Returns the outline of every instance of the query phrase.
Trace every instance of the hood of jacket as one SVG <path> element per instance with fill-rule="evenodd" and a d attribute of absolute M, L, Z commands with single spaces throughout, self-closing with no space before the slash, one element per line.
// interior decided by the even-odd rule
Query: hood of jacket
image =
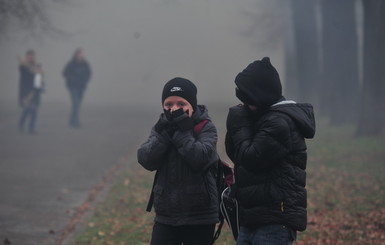
<path fill-rule="evenodd" d="M 297 126 L 299 131 L 302 133 L 305 138 L 313 138 L 315 134 L 315 128 L 316 130 L 314 113 L 312 105 L 307 103 L 297 103 L 293 101 L 289 100 L 284 100 L 272 105 L 269 109 L 269 111 L 281 112 L 287 115 L 294 121 Z"/>
<path fill-rule="evenodd" d="M 282 97 L 282 87 L 278 73 L 274 66 L 270 63 L 270 59 L 267 57 L 265 57 L 261 60 L 257 60 L 250 64 L 241 72 L 237 75 L 235 79 L 236 89 L 236 95 L 240 100 L 246 104 L 251 105 L 257 106 L 260 110 L 264 110 L 268 108 L 275 103 L 279 101 Z"/>

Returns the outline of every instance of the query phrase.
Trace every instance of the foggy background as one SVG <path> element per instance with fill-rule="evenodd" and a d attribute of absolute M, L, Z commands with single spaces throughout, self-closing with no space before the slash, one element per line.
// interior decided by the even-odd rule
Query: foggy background
<path fill-rule="evenodd" d="M 61 73 L 64 66 L 69 60 L 76 48 L 82 47 L 93 71 L 93 76 L 85 96 L 85 104 L 94 104 L 148 105 L 160 107 L 161 92 L 165 82 L 176 76 L 186 77 L 198 86 L 198 102 L 202 104 L 221 103 L 231 104 L 238 103 L 234 95 L 234 77 L 245 67 L 254 60 L 269 56 L 280 74 L 284 83 L 282 39 L 265 40 L 271 31 L 264 28 L 276 29 L 281 20 L 267 20 L 273 23 L 256 23 L 249 14 L 257 15 L 276 14 L 278 10 L 272 8 L 276 5 L 265 1 L 198 0 L 194 1 L 156 0 L 150 1 L 134 0 L 130 1 L 122 0 L 107 1 L 99 0 L 81 0 L 52 6 L 50 10 L 50 20 L 54 26 L 63 31 L 65 35 L 51 37 L 37 34 L 31 37 L 23 32 L 19 34 L 15 26 L 1 42 L 0 70 L 1 74 L 1 103 L 17 104 L 18 74 L 17 56 L 23 56 L 27 49 L 35 49 L 38 62 L 42 63 L 45 74 L 46 92 L 42 97 L 42 107 L 52 101 L 69 103 L 69 98 Z M 257 27 L 255 25 L 262 27 L 253 35 L 244 34 Z"/>
<path fill-rule="evenodd" d="M 65 233 L 70 220 L 83 204 L 91 190 L 102 180 L 106 181 L 106 172 L 113 167 L 136 161 L 135 149 L 143 142 L 162 111 L 161 96 L 164 83 L 177 76 L 185 77 L 195 83 L 198 89 L 198 103 L 207 105 L 219 133 L 218 152 L 225 158 L 223 139 L 228 108 L 240 102 L 235 96 L 234 77 L 250 63 L 267 55 L 280 74 L 285 97 L 300 102 L 308 102 L 314 104 L 318 134 L 312 142 L 322 141 L 322 129 L 336 125 L 349 131 L 349 138 L 341 143 L 341 149 L 334 150 L 344 152 L 345 143 L 355 136 L 370 136 L 382 140 L 385 135 L 385 0 L 140 0 L 0 0 L 0 168 L 0 195 L 0 238 L 5 244 L 7 238 L 14 244 L 36 244 L 47 245 L 62 240 L 60 235 Z M 19 71 L 18 57 L 23 57 L 28 49 L 36 50 L 36 60 L 42 64 L 45 77 L 46 92 L 42 94 L 37 121 L 38 134 L 32 136 L 18 132 L 17 123 L 21 110 L 18 104 Z M 85 126 L 80 129 L 71 129 L 67 124 L 71 106 L 70 98 L 61 72 L 77 48 L 82 48 L 92 68 L 92 78 L 86 90 L 80 114 Z M 342 156 L 347 161 L 346 169 L 350 169 L 350 152 Z M 317 161 L 327 164 L 329 155 L 325 154 Z M 382 173 L 374 164 L 372 173 Z M 371 149 L 384 147 L 367 145 Z M 380 150 L 376 157 L 380 158 L 383 154 Z M 361 156 L 353 160 L 361 162 Z M 321 191 L 326 189 L 319 185 Z"/>
<path fill-rule="evenodd" d="M 89 104 L 142 105 L 160 106 L 160 95 L 164 83 L 176 76 L 185 77 L 196 83 L 198 90 L 198 102 L 207 105 L 214 104 L 231 105 L 238 102 L 234 95 L 234 77 L 254 60 L 269 56 L 280 74 L 286 97 L 298 101 L 312 103 L 322 117 L 328 118 L 331 124 L 356 123 L 356 135 L 374 135 L 384 131 L 385 115 L 377 112 L 385 111 L 385 73 L 382 65 L 385 61 L 385 2 L 381 0 L 345 0 L 341 1 L 327 0 L 243 0 L 239 1 L 223 0 L 162 0 L 130 1 L 116 0 L 109 2 L 98 0 L 61 0 L 20 2 L 1 0 L 0 19 L 0 40 L 1 104 L 9 104 L 16 102 L 18 81 L 17 56 L 23 56 L 26 50 L 31 48 L 37 51 L 37 59 L 44 67 L 47 92 L 43 97 L 43 103 L 69 101 L 61 72 L 76 48 L 83 48 L 93 70 L 93 77 L 84 101 Z"/>
<path fill-rule="evenodd" d="M 34 0 L 30 1 L 0 0 L 0 163 L 1 169 L 0 238 L 4 243 L 32 245 L 62 244 L 73 220 L 99 184 L 106 184 L 111 169 L 124 164 L 135 157 L 135 149 L 144 139 L 162 111 L 161 96 L 164 83 L 177 76 L 185 77 L 195 83 L 198 89 L 198 103 L 207 105 L 216 122 L 218 129 L 223 128 L 228 107 L 240 102 L 235 97 L 234 77 L 254 60 L 269 56 L 279 72 L 284 83 L 283 39 L 277 36 L 281 31 L 282 16 L 287 8 L 276 10 L 276 1 L 188 0 Z M 37 62 L 41 63 L 44 71 L 45 91 L 41 96 L 37 122 L 37 135 L 29 135 L 18 132 L 17 123 L 21 110 L 18 104 L 19 80 L 18 57 L 23 57 L 28 49 L 35 49 Z M 92 78 L 87 88 L 81 110 L 82 129 L 71 129 L 67 124 L 71 106 L 70 98 L 61 72 L 79 46 L 83 49 L 92 70 Z M 218 105 L 222 110 L 215 110 Z"/>

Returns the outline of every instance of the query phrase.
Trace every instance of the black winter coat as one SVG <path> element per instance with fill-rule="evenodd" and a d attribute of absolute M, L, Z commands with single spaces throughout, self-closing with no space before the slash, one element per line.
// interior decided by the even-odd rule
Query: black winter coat
<path fill-rule="evenodd" d="M 89 63 L 86 61 L 77 61 L 76 59 L 72 59 L 65 67 L 63 71 L 63 75 L 66 80 L 66 82 L 67 88 L 71 89 L 75 89 L 84 90 L 86 87 L 91 77 L 91 69 Z"/>
<path fill-rule="evenodd" d="M 270 224 L 279 224 L 288 226 L 297 231 L 302 231 L 306 229 L 307 221 L 307 195 L 305 187 L 306 183 L 306 168 L 307 156 L 305 138 L 312 138 L 315 133 L 315 123 L 313 109 L 310 104 L 298 104 L 294 102 L 283 101 L 271 107 L 261 115 L 255 115 L 244 106 L 231 107 L 227 121 L 226 150 L 228 155 L 235 164 L 237 189 L 236 194 L 241 210 L 241 226 L 258 226 Z"/>
<path fill-rule="evenodd" d="M 34 84 L 35 72 L 32 71 L 28 66 L 24 65 L 20 65 L 19 68 L 20 77 L 19 84 L 19 105 L 22 106 L 27 106 L 26 102 L 26 98 L 30 96 L 30 99 L 28 99 L 28 105 L 31 106 L 39 106 L 40 102 L 40 90 L 34 88 Z"/>
<path fill-rule="evenodd" d="M 164 131 L 159 134 L 153 128 L 148 139 L 138 150 L 138 162 L 146 169 L 151 171 L 158 170 L 156 182 L 154 188 L 154 206 L 156 214 L 155 222 L 176 226 L 183 225 L 213 224 L 218 222 L 218 197 L 216 183 L 215 171 L 210 171 L 217 166 L 218 156 L 216 151 L 217 135 L 216 129 L 212 122 L 208 121 L 202 129 L 199 135 L 194 135 L 193 129 L 185 132 L 177 130 L 171 137 Z M 196 111 L 191 115 L 195 125 L 204 120 L 209 120 L 208 112 L 204 106 L 198 105 Z M 162 113 L 160 120 L 167 120 Z"/>

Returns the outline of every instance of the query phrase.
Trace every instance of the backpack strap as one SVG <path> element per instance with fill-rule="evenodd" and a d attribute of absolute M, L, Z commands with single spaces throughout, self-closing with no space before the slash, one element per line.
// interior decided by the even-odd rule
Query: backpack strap
<path fill-rule="evenodd" d="M 194 126 L 194 134 L 196 135 L 200 134 L 203 128 L 209 120 L 205 119 Z"/>
<path fill-rule="evenodd" d="M 152 187 L 150 196 L 146 209 L 147 212 L 151 212 L 152 206 L 153 206 L 154 198 L 154 189 L 156 182 L 156 181 L 158 177 L 158 171 L 156 171 L 154 178 L 153 184 Z"/>

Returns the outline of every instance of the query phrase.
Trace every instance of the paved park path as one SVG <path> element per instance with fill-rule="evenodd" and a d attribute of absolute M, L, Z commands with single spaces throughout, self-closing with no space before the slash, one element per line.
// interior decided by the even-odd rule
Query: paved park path
<path fill-rule="evenodd" d="M 40 108 L 37 126 L 38 134 L 33 135 L 18 133 L 17 126 L 18 117 L 20 112 L 16 105 L 0 105 L 0 244 L 25 245 L 52 245 L 58 241 L 79 209 L 86 201 L 91 191 L 105 178 L 109 171 L 118 165 L 122 158 L 134 153 L 139 143 L 148 136 L 149 128 L 155 121 L 154 112 L 137 111 L 131 107 L 107 105 L 101 106 L 84 104 L 81 118 L 84 125 L 81 129 L 73 129 L 68 127 L 69 104 L 47 103 Z"/>

